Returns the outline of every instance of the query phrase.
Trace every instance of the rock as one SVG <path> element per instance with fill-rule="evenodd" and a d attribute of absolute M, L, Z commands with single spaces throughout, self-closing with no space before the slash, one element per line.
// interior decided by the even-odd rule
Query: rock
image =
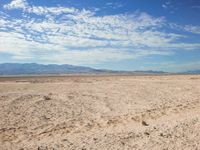
<path fill-rule="evenodd" d="M 144 134 L 149 136 L 151 134 L 148 132 L 144 132 Z"/>
<path fill-rule="evenodd" d="M 148 124 L 144 121 L 142 121 L 142 125 L 147 126 L 149 126 L 149 124 Z"/>
<path fill-rule="evenodd" d="M 163 137 L 164 136 L 163 133 L 159 133 L 161 134 L 159 135 Z"/>
<path fill-rule="evenodd" d="M 48 96 L 47 96 L 42 97 L 46 100 L 50 100 L 52 99 Z"/>

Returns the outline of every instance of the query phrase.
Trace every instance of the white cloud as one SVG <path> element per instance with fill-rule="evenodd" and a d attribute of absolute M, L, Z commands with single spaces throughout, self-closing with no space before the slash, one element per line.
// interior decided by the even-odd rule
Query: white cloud
<path fill-rule="evenodd" d="M 26 0 L 12 0 L 12 2 L 6 5 L 4 5 L 4 8 L 7 9 L 11 10 L 12 9 L 22 9 L 24 12 L 29 13 L 33 13 L 39 15 L 47 15 L 52 14 L 52 15 L 69 14 L 73 14 L 82 13 L 89 14 L 90 12 L 91 11 L 82 10 L 84 11 L 79 11 L 79 10 L 72 7 L 71 8 L 65 7 L 53 7 L 37 6 L 30 6 Z"/>
<path fill-rule="evenodd" d="M 172 23 L 170 24 L 171 28 L 181 30 L 188 32 L 190 32 L 194 34 L 200 34 L 200 26 L 188 25 L 180 25 Z"/>
<path fill-rule="evenodd" d="M 165 9 L 167 9 L 167 5 L 163 4 L 162 3 L 162 7 Z"/>
<path fill-rule="evenodd" d="M 175 5 L 176 4 L 173 4 L 171 0 L 169 1 L 164 2 L 162 5 L 161 5 L 163 9 L 164 9 L 170 13 L 172 14 L 176 12 L 175 11 L 179 10 L 178 9 Z"/>
<path fill-rule="evenodd" d="M 173 50 L 179 49 L 184 50 L 192 50 L 200 48 L 200 44 L 196 43 L 183 43 L 176 41 L 184 37 L 183 35 L 165 32 L 162 28 L 166 24 L 166 20 L 162 17 L 156 18 L 144 12 L 137 12 L 130 14 L 121 14 L 102 16 L 95 15 L 95 11 L 83 9 L 81 10 L 75 8 L 59 7 L 30 6 L 25 0 L 15 0 L 3 7 L 8 10 L 15 9 L 19 9 L 23 11 L 21 19 L 18 19 L 10 17 L 5 14 L 1 14 L 0 23 L 0 52 L 8 53 L 13 55 L 13 59 L 19 60 L 38 59 L 42 62 L 67 63 L 76 64 L 90 64 L 99 63 L 107 61 L 116 61 L 128 59 L 133 59 L 144 56 L 153 55 L 168 55 L 173 54 Z M 33 13 L 40 16 L 39 18 L 30 17 Z"/>
<path fill-rule="evenodd" d="M 28 6 L 28 2 L 27 4 L 26 0 L 12 0 L 11 3 L 10 3 L 6 5 L 4 5 L 4 8 L 9 9 L 26 9 Z"/>
<path fill-rule="evenodd" d="M 167 1 L 163 3 L 162 6 L 164 9 L 167 9 L 172 7 L 172 5 L 170 1 Z"/>
<path fill-rule="evenodd" d="M 115 9 L 120 8 L 124 6 L 124 4 L 117 2 L 108 2 L 107 4 L 106 2 L 106 7 L 104 8 L 108 7 L 112 7 L 110 8 Z"/>
<path fill-rule="evenodd" d="M 184 28 L 186 31 L 191 32 L 196 34 L 200 34 L 200 26 L 198 26 L 186 25 Z"/>
<path fill-rule="evenodd" d="M 37 6 L 33 6 L 31 7 L 27 7 L 27 9 L 25 11 L 29 13 L 34 13 L 38 15 L 42 15 L 53 14 L 57 15 L 65 13 L 69 14 L 67 13 L 78 13 L 78 10 L 74 9 L 76 8 L 72 8 L 56 7 L 49 7 L 51 8 L 45 7 Z"/>

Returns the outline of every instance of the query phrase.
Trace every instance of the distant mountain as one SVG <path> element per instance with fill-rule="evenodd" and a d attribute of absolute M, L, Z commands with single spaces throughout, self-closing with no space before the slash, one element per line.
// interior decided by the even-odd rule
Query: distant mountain
<path fill-rule="evenodd" d="M 137 73 L 142 73 L 155 74 L 164 74 L 168 72 L 158 71 L 148 70 L 146 71 L 134 71 L 135 73 L 139 72 Z"/>
<path fill-rule="evenodd" d="M 151 71 L 153 70 L 145 71 L 117 71 L 98 69 L 91 68 L 89 67 L 77 66 L 65 64 L 61 65 L 51 64 L 47 65 L 32 63 L 18 64 L 20 63 L 3 63 L 5 64 L 0 64 L 0 74 L 1 76 L 12 75 L 49 75 L 53 74 L 57 75 L 62 74 L 76 74 L 80 73 L 91 74 L 133 74 L 137 75 L 148 74 L 163 74 L 166 72 L 158 71 Z"/>
<path fill-rule="evenodd" d="M 191 71 L 182 72 L 185 74 L 200 74 L 200 70 L 189 70 Z"/>
<path fill-rule="evenodd" d="M 68 64 L 61 65 L 57 65 L 53 64 L 45 65 L 33 63 L 22 64 L 14 63 L 3 63 L 5 64 L 0 64 L 0 75 L 25 75 L 50 74 L 59 74 L 76 73 L 87 73 L 96 72 L 97 70 L 92 68 L 79 66 L 67 65 Z"/>

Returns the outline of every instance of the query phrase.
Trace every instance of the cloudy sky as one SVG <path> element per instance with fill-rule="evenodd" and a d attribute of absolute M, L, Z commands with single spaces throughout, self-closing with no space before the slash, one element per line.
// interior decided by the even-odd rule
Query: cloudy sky
<path fill-rule="evenodd" d="M 174 72 L 190 70 L 200 69 L 200 0 L 104 0 L 0 0 L 0 63 L 31 63 L 54 64 L 70 64 L 117 70 L 158 70 Z"/>

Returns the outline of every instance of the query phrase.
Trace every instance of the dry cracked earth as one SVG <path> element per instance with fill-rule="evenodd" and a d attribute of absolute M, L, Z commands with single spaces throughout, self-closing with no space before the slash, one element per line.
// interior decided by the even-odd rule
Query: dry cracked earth
<path fill-rule="evenodd" d="M 200 75 L 179 75 L 157 76 L 105 76 L 94 76 L 89 76 L 38 77 L 5 77 L 0 78 L 0 150 L 94 150 L 98 149 L 103 150 L 131 150 L 135 149 L 142 150 L 148 149 L 177 150 L 183 149 L 196 150 L 200 149 Z"/>

